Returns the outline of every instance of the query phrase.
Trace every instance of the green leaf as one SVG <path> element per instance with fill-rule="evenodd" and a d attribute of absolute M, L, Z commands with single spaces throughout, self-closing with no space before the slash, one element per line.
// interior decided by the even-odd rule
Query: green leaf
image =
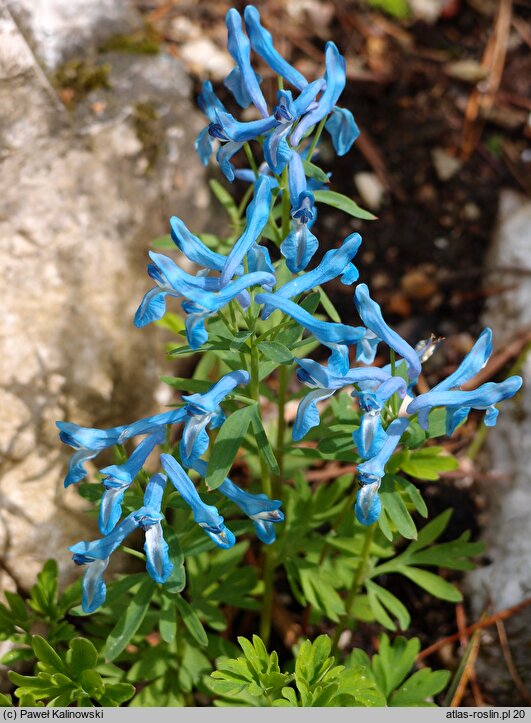
<path fill-rule="evenodd" d="M 32 637 L 32 647 L 36 656 L 40 662 L 44 663 L 47 667 L 51 669 L 49 672 L 59 672 L 68 676 L 70 674 L 66 665 L 57 653 L 43 637 L 36 635 Z"/>
<path fill-rule="evenodd" d="M 367 592 L 371 591 L 373 595 L 375 595 L 389 612 L 397 619 L 401 630 L 407 630 L 411 621 L 410 615 L 407 609 L 397 597 L 384 588 L 371 581 L 369 579 L 366 583 Z"/>
<path fill-rule="evenodd" d="M 446 408 L 437 408 L 430 411 L 428 418 L 429 421 L 428 438 L 432 438 L 446 435 Z"/>
<path fill-rule="evenodd" d="M 408 480 L 398 475 L 393 475 L 394 484 L 404 491 L 407 497 L 408 497 L 418 513 L 425 518 L 428 516 L 428 510 L 420 492 L 416 486 Z"/>
<path fill-rule="evenodd" d="M 212 386 L 212 383 L 207 380 L 203 380 L 188 378 L 168 376 L 164 375 L 160 377 L 160 381 L 180 391 L 204 393 Z"/>
<path fill-rule="evenodd" d="M 179 595 L 175 597 L 175 604 L 186 627 L 196 642 L 201 646 L 205 647 L 208 643 L 208 638 L 203 626 L 197 614 L 186 600 Z"/>
<path fill-rule="evenodd" d="M 171 593 L 179 593 L 184 589 L 186 582 L 186 573 L 184 565 L 184 554 L 181 547 L 177 531 L 169 525 L 166 525 L 164 532 L 169 548 L 169 556 L 174 566 L 170 576 L 164 585 L 164 592 Z"/>
<path fill-rule="evenodd" d="M 227 213 L 234 224 L 238 224 L 240 220 L 237 206 L 233 198 L 217 180 L 211 179 L 209 182 L 210 188 Z"/>
<path fill-rule="evenodd" d="M 217 488 L 226 478 L 244 438 L 253 417 L 255 405 L 249 405 L 232 413 L 222 425 L 212 448 L 205 479 L 207 486 L 212 490 Z"/>
<path fill-rule="evenodd" d="M 424 668 L 415 673 L 409 678 L 405 682 L 397 691 L 393 693 L 389 701 L 389 705 L 393 707 L 398 707 L 419 706 L 426 705 L 426 699 L 431 698 L 445 688 L 448 682 L 450 675 L 450 671 L 443 670 L 433 671 L 429 668 Z"/>
<path fill-rule="evenodd" d="M 11 696 L 6 694 L 0 693 L 0 707 L 8 707 L 13 706 L 13 702 Z"/>
<path fill-rule="evenodd" d="M 363 209 L 347 196 L 333 191 L 323 190 L 317 190 L 313 192 L 315 201 L 331 206 L 348 214 L 356 218 L 367 220 L 375 220 L 377 217 L 373 214 Z"/>
<path fill-rule="evenodd" d="M 279 363 L 280 364 L 287 364 L 293 362 L 293 355 L 287 347 L 276 341 L 262 341 L 264 342 L 259 342 L 258 347 L 262 354 L 268 359 Z"/>
<path fill-rule="evenodd" d="M 273 474 L 277 476 L 280 472 L 276 458 L 262 423 L 258 407 L 256 404 L 252 406 L 252 424 L 259 453 L 262 457 Z"/>
<path fill-rule="evenodd" d="M 97 650 L 91 642 L 87 639 L 78 637 L 70 641 L 69 646 L 69 650 L 67 654 L 67 662 L 72 671 L 76 674 L 84 670 L 89 670 L 95 668 L 97 664 L 98 656 Z"/>
<path fill-rule="evenodd" d="M 324 309 L 332 321 L 339 323 L 341 323 L 341 318 L 335 307 L 329 297 L 326 293 L 322 287 L 319 287 L 320 299 L 322 305 Z"/>
<path fill-rule="evenodd" d="M 395 688 L 402 683 L 414 663 L 420 648 L 420 642 L 417 637 L 409 640 L 401 636 L 394 639 L 391 643 L 387 635 L 383 634 L 380 639 L 378 655 L 373 656 L 372 666 L 377 684 L 387 698 Z"/>
<path fill-rule="evenodd" d="M 173 599 L 168 597 L 163 597 L 159 620 L 159 629 L 161 637 L 164 642 L 171 643 L 175 638 L 177 630 L 177 624 L 175 604 Z"/>
<path fill-rule="evenodd" d="M 450 508 L 440 514 L 423 527 L 419 533 L 416 541 L 410 544 L 405 552 L 410 553 L 428 546 L 442 534 L 448 525 L 454 511 Z"/>
<path fill-rule="evenodd" d="M 452 602 L 458 602 L 462 601 L 462 594 L 456 587 L 439 576 L 431 572 L 422 569 L 404 565 L 396 566 L 395 571 L 403 575 L 428 592 L 438 598 Z"/>
<path fill-rule="evenodd" d="M 330 180 L 327 174 L 318 166 L 305 159 L 302 160 L 302 161 L 306 177 L 314 179 L 322 183 L 328 184 Z"/>
<path fill-rule="evenodd" d="M 448 454 L 444 448 L 439 446 L 432 446 L 413 451 L 407 451 L 402 460 L 400 466 L 405 473 L 419 479 L 435 481 L 439 478 L 442 472 L 455 470 L 459 467 L 458 462 L 452 455 Z"/>
<path fill-rule="evenodd" d="M 156 325 L 161 328 L 163 328 L 178 336 L 184 336 L 185 326 L 184 319 L 177 314 L 169 312 L 166 312 L 163 318 L 156 321 Z"/>
<path fill-rule="evenodd" d="M 412 518 L 394 482 L 394 477 L 387 475 L 383 478 L 381 487 L 379 492 L 382 506 L 400 534 L 407 539 L 413 539 L 417 537 L 417 530 Z"/>
<path fill-rule="evenodd" d="M 150 579 L 146 579 L 139 589 L 135 596 L 130 600 L 127 607 L 122 615 L 119 619 L 108 637 L 105 650 L 105 655 L 106 659 L 112 661 L 122 652 L 129 643 L 137 631 L 146 616 L 151 600 L 156 589 L 156 584 Z"/>

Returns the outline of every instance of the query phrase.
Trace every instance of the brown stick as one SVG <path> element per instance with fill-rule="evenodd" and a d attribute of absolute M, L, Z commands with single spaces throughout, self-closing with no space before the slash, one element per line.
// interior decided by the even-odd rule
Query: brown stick
<path fill-rule="evenodd" d="M 525 700 L 528 705 L 531 705 L 531 696 L 520 677 L 512 656 L 504 624 L 500 619 L 496 623 L 499 638 L 507 668 L 515 685 L 519 692 L 523 700 Z"/>
<path fill-rule="evenodd" d="M 470 643 L 471 647 L 470 652 L 456 690 L 450 703 L 450 707 L 459 707 L 465 693 L 469 681 L 473 677 L 475 664 L 479 652 L 480 642 L 480 636 L 477 630 Z"/>
<path fill-rule="evenodd" d="M 501 611 L 490 616 L 481 621 L 469 626 L 463 630 L 441 639 L 435 643 L 421 651 L 417 657 L 417 661 L 422 660 L 436 652 L 445 646 L 454 642 L 460 638 L 462 634 L 470 635 L 477 630 L 493 625 L 499 620 L 504 620 L 520 612 L 531 604 L 531 598 L 528 598 L 516 605 Z"/>

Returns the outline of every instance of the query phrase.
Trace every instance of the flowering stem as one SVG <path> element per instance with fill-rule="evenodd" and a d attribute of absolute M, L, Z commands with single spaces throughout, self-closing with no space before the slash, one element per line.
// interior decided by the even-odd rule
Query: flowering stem
<path fill-rule="evenodd" d="M 245 142 L 243 146 L 246 156 L 252 169 L 256 179 L 258 178 L 259 172 L 253 153 L 249 144 L 249 142 Z"/>
<path fill-rule="evenodd" d="M 313 154 L 318 143 L 327 119 L 326 115 L 320 122 L 318 126 L 307 156 L 307 160 L 311 162 Z"/>
<path fill-rule="evenodd" d="M 365 539 L 361 554 L 360 561 L 358 566 L 345 602 L 345 613 L 341 618 L 336 628 L 332 643 L 332 653 L 337 656 L 339 640 L 342 634 L 346 628 L 351 617 L 352 609 L 356 596 L 363 582 L 370 557 L 370 550 L 376 525 L 372 524 L 365 529 Z"/>

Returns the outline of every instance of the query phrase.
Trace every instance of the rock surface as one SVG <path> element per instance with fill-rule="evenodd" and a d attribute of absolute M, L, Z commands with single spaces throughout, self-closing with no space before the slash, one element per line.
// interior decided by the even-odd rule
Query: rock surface
<path fill-rule="evenodd" d="M 503 475 L 507 481 L 488 481 L 483 491 L 489 502 L 489 523 L 485 533 L 488 556 L 492 563 L 468 575 L 468 586 L 472 592 L 476 618 L 490 602 L 495 612 L 518 604 L 531 596 L 531 527 L 530 523 L 531 501 L 531 418 L 527 410 L 531 409 L 531 358 L 529 354 L 520 372 L 525 384 L 516 399 L 504 402 L 497 425 L 489 434 L 486 446 L 490 461 L 489 471 Z M 531 328 L 531 201 L 512 191 L 504 191 L 501 195 L 498 224 L 489 261 L 489 268 L 498 269 L 496 278 L 512 289 L 491 297 L 484 316 L 484 323 L 493 329 L 495 348 L 502 348 L 514 339 L 517 332 Z M 505 622 L 513 656 L 520 675 L 531 690 L 531 608 L 527 608 Z M 498 688 L 504 687 L 509 702 L 514 694 L 514 684 L 510 678 L 503 660 L 494 627 L 494 644 L 482 646 L 484 673 Z"/>
<path fill-rule="evenodd" d="M 76 490 L 61 488 L 69 452 L 59 443 L 54 423 L 57 418 L 98 426 L 127 422 L 154 409 L 153 396 L 164 354 L 156 329 L 136 330 L 132 322 L 135 309 L 150 281 L 145 272 L 148 242 L 168 231 L 167 220 L 172 213 L 184 216 L 197 231 L 206 215 L 208 196 L 200 163 L 195 156 L 193 140 L 203 121 L 192 108 L 190 83 L 180 64 L 169 56 L 110 55 L 101 60 L 111 65 L 108 88 L 96 88 L 70 111 L 60 101 L 9 8 L 0 2 L 0 285 L 6 291 L 0 321 L 0 573 L 0 587 L 30 587 L 45 558 L 56 557 L 64 574 L 73 572 L 66 547 L 86 534 L 92 536 Z M 17 13 L 23 11 L 39 60 L 51 65 L 101 38 L 102 27 L 113 34 L 126 16 L 137 22 L 130 4 L 121 0 L 67 0 L 17 0 Z M 65 32 L 59 32 L 48 21 L 54 12 L 61 16 Z M 74 22 L 83 15 L 83 27 Z"/>

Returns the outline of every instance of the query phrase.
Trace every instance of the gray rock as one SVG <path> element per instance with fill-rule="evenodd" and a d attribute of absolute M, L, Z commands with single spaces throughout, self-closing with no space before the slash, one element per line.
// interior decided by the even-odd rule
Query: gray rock
<path fill-rule="evenodd" d="M 96 532 L 83 511 L 85 505 L 74 489 L 61 489 L 69 453 L 58 440 L 54 421 L 61 418 L 99 427 L 127 422 L 158 409 L 153 400 L 164 355 L 160 331 L 134 329 L 133 313 L 150 282 L 145 272 L 149 240 L 168 232 L 168 217 L 173 213 L 185 217 L 197 231 L 206 215 L 208 200 L 203 171 L 192 144 L 203 121 L 190 104 L 190 83 L 179 63 L 168 56 L 111 56 L 110 89 L 96 89 L 70 112 L 61 104 L 8 10 L 0 4 L 0 284 L 6 291 L 0 318 L 0 551 L 1 585 L 30 587 L 45 558 L 57 557 L 63 577 L 74 572 L 67 546 Z M 84 10 L 91 5 L 111 6 L 107 3 L 83 3 Z"/>
<path fill-rule="evenodd" d="M 530 523 L 531 501 L 531 418 L 526 410 L 531 409 L 531 357 L 527 357 L 521 373 L 525 384 L 516 399 L 504 402 L 497 426 L 490 432 L 486 446 L 490 461 L 489 470 L 506 477 L 506 481 L 487 482 L 483 492 L 489 503 L 488 517 L 489 521 L 485 534 L 488 556 L 493 562 L 469 574 L 467 582 L 477 616 L 489 602 L 495 612 L 513 606 L 531 596 L 531 527 Z M 491 297 L 484 316 L 484 323 L 492 328 L 496 347 L 501 348 L 512 340 L 517 332 L 531 327 L 531 200 L 512 191 L 505 191 L 501 193 L 498 223 L 489 260 L 489 267 L 500 269 L 498 279 L 514 288 Z M 512 652 L 521 677 L 531 687 L 531 611 L 529 607 L 507 621 L 506 625 Z M 483 646 L 484 675 L 510 700 L 515 686 L 510 679 L 498 645 Z"/>
<path fill-rule="evenodd" d="M 141 20 L 130 0 L 52 0 L 2 0 L 29 38 L 37 56 L 48 68 L 53 69 L 66 60 L 77 55 L 84 55 L 90 50 L 95 50 L 104 41 L 113 35 L 130 33 L 141 25 Z"/>

